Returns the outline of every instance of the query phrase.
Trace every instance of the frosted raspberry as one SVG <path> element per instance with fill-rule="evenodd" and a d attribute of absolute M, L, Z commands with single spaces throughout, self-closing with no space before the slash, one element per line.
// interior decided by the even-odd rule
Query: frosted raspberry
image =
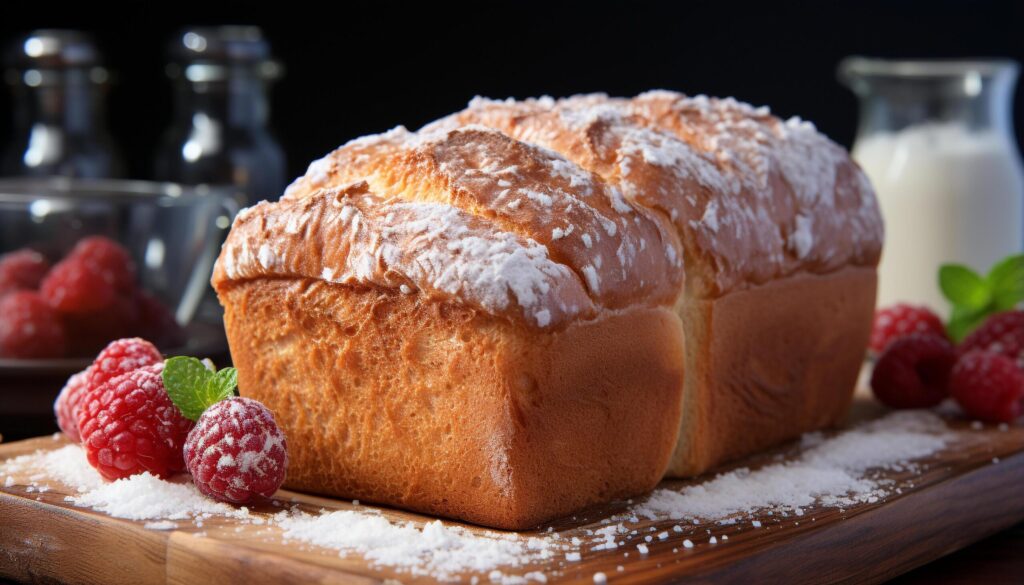
<path fill-rule="evenodd" d="M 110 380 L 124 374 L 146 366 L 162 363 L 163 358 L 160 352 L 152 343 L 140 338 L 129 338 L 114 341 L 107 345 L 95 359 L 91 368 L 88 383 L 91 387 L 96 388 Z"/>
<path fill-rule="evenodd" d="M 133 291 L 136 285 L 135 280 L 135 267 L 127 251 L 118 243 L 108 238 L 101 236 L 93 236 L 81 239 L 67 256 L 73 258 L 93 267 L 113 283 L 117 290 L 125 293 Z"/>
<path fill-rule="evenodd" d="M 248 503 L 272 496 L 283 483 L 287 465 L 286 441 L 271 412 L 258 401 L 241 397 L 231 397 L 209 407 L 200 417 L 185 443 L 185 461 L 196 485 L 203 493 L 220 500 L 241 504 Z"/>
<path fill-rule="evenodd" d="M 115 289 L 112 279 L 93 266 L 77 258 L 68 257 L 57 264 L 42 282 L 40 292 L 49 304 L 60 312 L 70 314 L 80 314 L 93 312 L 107 307 L 115 297 Z"/>
<path fill-rule="evenodd" d="M 29 249 L 22 249 L 0 256 L 0 296 L 18 290 L 36 290 L 50 268 L 48 261 L 39 253 Z"/>
<path fill-rule="evenodd" d="M 39 359 L 61 357 L 64 353 L 66 345 L 66 335 L 58 314 L 35 292 L 27 291 L 17 291 L 0 298 L 0 356 L 24 359 Z"/>
<path fill-rule="evenodd" d="M 946 331 L 941 319 L 928 308 L 904 304 L 897 304 L 875 312 L 869 348 L 874 354 L 880 354 L 889 344 L 895 340 L 913 333 L 930 333 L 942 338 L 947 339 Z"/>
<path fill-rule="evenodd" d="M 77 417 L 80 403 L 90 387 L 88 383 L 90 369 L 89 368 L 71 376 L 64 386 L 54 404 L 54 410 L 59 427 L 64 434 L 73 441 L 77 443 L 81 443 L 81 437 L 78 428 Z"/>
<path fill-rule="evenodd" d="M 948 380 L 956 358 L 955 350 L 947 340 L 930 333 L 917 333 L 899 338 L 889 344 L 876 363 L 871 379 L 871 387 L 876 397 L 884 404 L 893 408 L 926 408 L 936 405 L 948 395 Z"/>
<path fill-rule="evenodd" d="M 1008 357 L 1000 353 L 977 351 L 972 351 L 961 356 L 952 371 L 950 383 L 950 392 L 967 414 L 974 418 L 995 422 L 1012 422 L 1021 414 L 1024 397 L 1024 372 Z"/>
<path fill-rule="evenodd" d="M 131 371 L 90 390 L 79 407 L 78 424 L 88 461 L 106 479 L 113 480 L 148 471 L 156 476 L 165 477 L 184 469 L 183 445 L 193 424 L 181 414 L 168 397 L 161 376 L 163 362 Z"/>
<path fill-rule="evenodd" d="M 1024 369 L 1024 310 L 1014 310 L 995 314 L 987 318 L 985 322 L 973 332 L 965 338 L 958 349 L 961 355 L 976 350 L 999 353 L 1015 361 L 1020 369 Z"/>

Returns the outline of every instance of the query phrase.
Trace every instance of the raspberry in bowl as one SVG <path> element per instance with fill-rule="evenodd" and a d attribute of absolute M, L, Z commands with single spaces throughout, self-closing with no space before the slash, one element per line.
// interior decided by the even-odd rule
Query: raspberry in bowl
<path fill-rule="evenodd" d="M 0 298 L 13 293 L 31 293 L 37 300 L 18 299 L 8 311 L 19 316 L 17 326 L 1 332 L 0 354 L 0 423 L 6 439 L 34 436 L 54 430 L 52 404 L 58 392 L 71 375 L 87 368 L 93 357 L 112 339 L 139 336 L 153 341 L 164 353 L 219 355 L 227 349 L 217 312 L 197 319 L 203 299 L 212 299 L 209 283 L 213 263 L 236 206 L 232 194 L 222 190 L 132 181 L 0 178 Z M 45 305 L 57 314 L 57 323 L 43 315 Z M 23 337 L 34 331 L 43 331 L 38 342 Z"/>
<path fill-rule="evenodd" d="M 79 359 L 70 370 L 78 371 L 108 342 L 123 337 L 144 336 L 163 349 L 179 348 L 187 340 L 180 327 L 191 324 L 207 292 L 210 273 L 223 235 L 235 207 L 231 195 L 223 191 L 144 182 L 55 179 L 0 179 L 0 279 L 0 298 L 14 292 L 33 291 L 58 314 L 65 343 L 50 345 L 50 351 L 34 351 L 30 357 L 0 350 L 0 370 L 12 366 L 12 360 L 39 359 Z"/>

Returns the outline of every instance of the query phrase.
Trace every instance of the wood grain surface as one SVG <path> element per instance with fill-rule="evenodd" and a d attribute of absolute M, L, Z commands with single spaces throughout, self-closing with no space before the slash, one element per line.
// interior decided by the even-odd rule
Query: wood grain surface
<path fill-rule="evenodd" d="M 885 473 L 902 492 L 873 503 L 839 509 L 807 508 L 803 517 L 760 516 L 761 529 L 748 524 L 689 526 L 683 534 L 671 531 L 674 521 L 630 523 L 643 536 L 652 527 L 670 532 L 667 541 L 654 540 L 647 555 L 636 553 L 637 539 L 616 550 L 590 551 L 586 545 L 580 562 L 570 562 L 559 554 L 545 564 L 503 570 L 508 575 L 542 570 L 551 582 L 593 582 L 594 573 L 601 571 L 614 583 L 686 582 L 745 583 L 875 583 L 887 580 L 1024 520 L 1024 427 L 993 427 L 973 428 L 962 420 L 949 423 L 960 430 L 951 446 L 928 459 L 920 470 Z M 284 540 L 278 526 L 258 526 L 229 518 L 211 517 L 200 527 L 184 520 L 175 531 L 147 530 L 142 522 L 119 520 L 89 509 L 77 508 L 64 500 L 70 490 L 28 491 L 29 478 L 16 478 L 13 485 L 0 488 L 0 576 L 22 581 L 85 583 L 245 583 L 249 585 L 292 582 L 337 583 L 430 582 L 384 567 L 374 567 L 357 554 L 341 556 L 336 551 Z M 550 525 L 566 538 L 605 526 L 600 520 L 624 510 L 626 503 L 614 503 Z M 306 510 L 353 509 L 351 502 L 283 491 L 276 498 Z M 0 459 L 63 446 L 65 440 L 47 437 L 0 445 Z M 736 464 L 755 466 L 792 451 L 784 448 Z M 386 518 L 422 522 L 430 518 L 382 508 Z M 854 416 L 871 418 L 875 410 L 861 404 Z M 280 507 L 268 506 L 253 511 L 256 515 L 277 513 Z M 713 531 L 720 543 L 710 545 L 705 528 Z M 692 482 L 668 481 L 663 485 L 679 487 Z M 694 541 L 694 548 L 682 548 L 685 537 Z"/>

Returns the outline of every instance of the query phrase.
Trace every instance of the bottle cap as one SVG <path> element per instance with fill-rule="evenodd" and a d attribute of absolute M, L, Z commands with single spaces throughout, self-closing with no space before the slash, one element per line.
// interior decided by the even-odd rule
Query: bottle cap
<path fill-rule="evenodd" d="M 49 84 L 64 80 L 63 71 L 80 70 L 88 73 L 88 80 L 97 83 L 106 83 L 109 79 L 109 72 L 103 67 L 101 55 L 91 35 L 82 31 L 53 29 L 39 29 L 31 32 L 17 39 L 9 48 L 6 55 L 7 70 L 5 75 L 8 82 L 14 84 L 23 83 L 29 86 L 36 86 Z"/>
<path fill-rule="evenodd" d="M 282 75 L 282 66 L 271 57 L 270 46 L 259 27 L 230 25 L 213 27 L 192 27 L 184 29 L 174 38 L 169 47 L 170 63 L 166 72 L 172 77 L 182 77 L 195 82 L 223 80 L 232 71 L 248 72 L 266 80 L 276 79 Z"/>

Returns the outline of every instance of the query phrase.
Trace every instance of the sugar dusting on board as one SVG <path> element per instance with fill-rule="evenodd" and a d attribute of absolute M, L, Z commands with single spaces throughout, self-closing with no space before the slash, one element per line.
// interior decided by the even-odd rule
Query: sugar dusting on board
<path fill-rule="evenodd" d="M 858 504 L 878 502 L 901 490 L 898 484 L 884 477 L 884 471 L 919 472 L 921 460 L 945 448 L 954 434 L 934 412 L 898 412 L 829 437 L 818 432 L 805 435 L 793 455 L 753 469 L 737 469 L 682 488 L 660 488 L 646 498 L 622 503 L 619 514 L 599 520 L 602 525 L 555 531 L 551 528 L 528 534 L 503 533 L 466 528 L 437 520 L 427 523 L 392 520 L 373 507 L 360 506 L 353 510 L 300 510 L 296 505 L 273 514 L 252 512 L 205 498 L 183 475 L 166 482 L 147 473 L 107 484 L 88 464 L 80 447 L 74 444 L 0 462 L 0 482 L 9 489 L 17 485 L 36 495 L 51 491 L 68 494 L 64 501 L 121 518 L 146 521 L 145 529 L 162 530 L 202 527 L 204 520 L 227 517 L 240 533 L 243 525 L 259 525 L 261 538 L 270 535 L 287 542 L 331 550 L 343 557 L 361 556 L 374 567 L 387 567 L 399 573 L 445 581 L 482 580 L 508 585 L 547 581 L 548 576 L 575 570 L 591 553 L 614 550 L 625 559 L 651 554 L 661 546 L 679 553 L 703 546 L 729 546 L 728 532 L 744 530 L 770 530 L 771 521 L 784 518 L 796 523 L 814 521 L 813 514 L 824 508 L 849 508 Z M 653 521 L 673 523 L 671 532 L 649 525 Z M 542 563 L 548 573 L 535 570 Z"/>
<path fill-rule="evenodd" d="M 285 537 L 339 550 L 359 553 L 372 563 L 398 568 L 414 575 L 423 575 L 442 580 L 455 580 L 464 571 L 487 572 L 499 567 L 518 567 L 528 563 L 552 558 L 560 548 L 557 537 L 527 538 L 494 532 L 474 533 L 458 526 L 446 526 L 440 521 L 430 522 L 420 527 L 411 522 L 395 523 L 379 515 L 349 511 L 336 511 L 316 514 L 282 512 L 275 517 L 275 523 L 282 528 Z M 517 582 L 512 576 L 494 574 L 492 580 L 504 582 Z"/>
<path fill-rule="evenodd" d="M 837 507 L 848 506 L 859 502 L 872 503 L 885 495 L 885 485 L 870 477 L 869 470 L 906 468 L 911 460 L 929 455 L 944 447 L 948 440 L 943 421 L 935 414 L 905 411 L 898 412 L 827 439 L 817 432 L 803 436 L 801 455 L 789 461 L 765 466 L 755 470 L 743 468 L 719 475 L 713 479 L 680 490 L 658 489 L 647 500 L 631 511 L 638 516 L 652 520 L 690 518 L 716 520 L 736 514 L 771 508 L 784 512 L 796 512 L 815 503 Z"/>
<path fill-rule="evenodd" d="M 216 501 L 203 495 L 190 483 L 178 483 L 162 480 L 146 472 L 113 482 L 68 500 L 76 505 L 93 508 L 115 517 L 136 520 L 179 520 L 210 515 L 234 516 L 240 514 L 236 508 Z"/>

